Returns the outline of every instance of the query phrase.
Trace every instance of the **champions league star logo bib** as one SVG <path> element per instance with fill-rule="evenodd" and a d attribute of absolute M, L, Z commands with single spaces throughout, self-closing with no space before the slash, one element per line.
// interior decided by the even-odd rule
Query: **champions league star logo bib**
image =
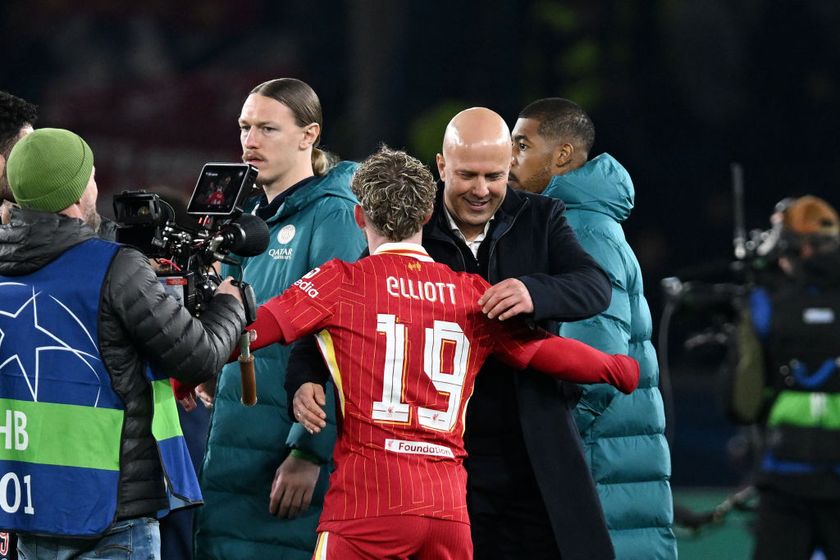
<path fill-rule="evenodd" d="M 69 396 L 79 404 L 96 407 L 100 405 L 102 387 L 107 380 L 102 379 L 102 368 L 93 333 L 83 320 L 62 301 L 27 284 L 14 282 L 2 282 L 0 286 L 0 383 L 0 397 L 37 402 L 67 402 Z M 85 382 L 74 387 L 72 396 L 67 394 L 66 376 L 69 370 L 81 371 Z"/>
<path fill-rule="evenodd" d="M 45 266 L 22 277 L 0 276 L 0 526 L 18 532 L 51 535 L 87 537 L 99 536 L 111 526 L 116 515 L 125 411 L 124 401 L 114 389 L 98 347 L 100 304 L 106 274 L 119 246 L 92 238 L 73 247 Z M 158 379 L 148 367 L 146 372 L 154 397 L 155 417 L 152 428 L 171 494 L 186 503 L 201 500 L 193 469 L 187 467 L 188 455 L 177 419 L 177 410 L 168 380 Z"/>

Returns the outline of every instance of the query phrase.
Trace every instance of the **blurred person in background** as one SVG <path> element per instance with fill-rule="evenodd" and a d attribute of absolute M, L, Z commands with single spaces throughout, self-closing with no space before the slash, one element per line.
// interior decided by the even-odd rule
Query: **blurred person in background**
<path fill-rule="evenodd" d="M 195 472 L 189 464 L 168 375 L 189 383 L 203 382 L 216 374 L 230 354 L 246 321 L 240 293 L 229 278 L 221 283 L 201 319 L 195 318 L 164 290 L 144 255 L 136 250 L 95 237 L 99 222 L 93 152 L 83 139 L 68 130 L 45 128 L 32 132 L 16 144 L 7 162 L 8 183 L 19 206 L 11 210 L 10 224 L 0 229 L 0 397 L 6 405 L 6 446 L 0 457 L 0 471 L 11 493 L 4 496 L 0 528 L 17 531 L 19 557 L 29 559 L 95 557 L 160 558 L 158 517 L 173 509 L 200 504 L 201 497 Z"/>
<path fill-rule="evenodd" d="M 824 200 L 809 195 L 792 200 L 781 214 L 781 233 L 777 241 L 778 264 L 787 280 L 759 284 L 752 292 L 737 331 L 737 361 L 734 382 L 741 387 L 734 397 L 737 417 L 741 422 L 757 422 L 765 427 L 763 450 L 755 477 L 759 500 L 754 559 L 807 560 L 819 548 L 828 560 L 840 560 L 840 371 L 840 220 L 835 209 Z"/>
<path fill-rule="evenodd" d="M 9 203 L 15 203 L 14 196 L 9 187 L 6 168 L 6 163 L 13 147 L 19 140 L 32 131 L 37 118 L 37 107 L 24 100 L 4 91 L 0 91 L 0 205 L 0 223 L 8 222 Z"/>
<path fill-rule="evenodd" d="M 671 470 L 669 449 L 664 435 L 665 419 L 656 354 L 651 342 L 652 325 L 649 308 L 644 296 L 641 270 L 635 255 L 625 238 L 621 224 L 629 217 L 634 204 L 634 188 L 628 171 L 610 155 L 605 153 L 589 159 L 595 136 L 594 124 L 584 110 L 572 101 L 560 98 L 547 98 L 533 102 L 522 110 L 512 132 L 513 154 L 511 185 L 518 189 L 562 200 L 566 205 L 566 218 L 581 245 L 607 273 L 613 291 L 609 308 L 593 318 L 562 324 L 557 334 L 584 342 L 606 352 L 627 354 L 639 361 L 641 368 L 639 389 L 627 396 L 606 385 L 582 386 L 582 397 L 573 412 L 605 515 L 617 558 L 621 560 L 676 559 L 676 543 L 672 528 L 673 521 L 672 498 L 669 482 Z"/>
<path fill-rule="evenodd" d="M 333 390 L 328 390 L 329 427 L 316 438 L 296 422 L 288 413 L 284 383 L 290 348 L 277 344 L 254 353 L 259 403 L 252 407 L 242 406 L 239 365 L 228 364 L 219 377 L 201 482 L 206 504 L 197 515 L 195 553 L 201 559 L 265 558 L 310 559 L 315 546 L 317 524 L 325 495 L 336 434 Z M 332 165 L 327 153 L 318 148 L 322 130 L 322 109 L 316 93 L 306 83 L 288 77 L 261 83 L 250 92 L 238 117 L 243 161 L 258 167 L 257 183 L 264 191 L 254 202 L 253 212 L 267 222 L 270 230 L 269 248 L 259 256 L 243 259 L 241 270 L 225 271 L 253 285 L 258 305 L 277 295 L 310 270 L 333 258 L 356 261 L 366 244 L 354 220 L 355 199 L 349 184 L 357 165 L 348 161 Z M 199 394 L 210 401 L 213 387 L 199 387 Z"/>
<path fill-rule="evenodd" d="M 37 107 L 22 99 L 0 90 L 0 223 L 7 223 L 9 219 L 9 213 L 15 202 L 14 196 L 8 184 L 5 165 L 11 151 L 15 144 L 26 135 L 32 132 L 37 116 Z M 100 215 L 97 224 L 97 233 L 100 238 L 114 241 L 116 232 L 116 223 Z"/>
<path fill-rule="evenodd" d="M 15 201 L 14 196 L 9 188 L 6 170 L 6 163 L 13 147 L 21 138 L 33 130 L 33 126 L 37 119 L 37 107 L 24 100 L 4 91 L 0 91 L 0 224 L 8 223 L 11 209 Z M 17 558 L 16 549 L 16 537 L 12 534 L 0 531 L 0 560 L 13 560 Z"/>

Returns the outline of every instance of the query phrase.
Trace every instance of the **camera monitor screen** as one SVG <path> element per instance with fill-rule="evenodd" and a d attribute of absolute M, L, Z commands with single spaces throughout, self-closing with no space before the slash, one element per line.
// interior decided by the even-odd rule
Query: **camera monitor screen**
<path fill-rule="evenodd" d="M 190 214 L 225 216 L 234 211 L 238 202 L 242 197 L 244 189 L 246 195 L 250 190 L 256 176 L 255 169 L 247 164 L 221 163 L 210 163 L 205 164 L 186 211 Z"/>

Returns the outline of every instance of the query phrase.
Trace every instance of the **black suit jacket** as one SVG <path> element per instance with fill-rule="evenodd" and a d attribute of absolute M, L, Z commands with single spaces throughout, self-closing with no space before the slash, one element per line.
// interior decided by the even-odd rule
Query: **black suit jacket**
<path fill-rule="evenodd" d="M 479 251 L 479 259 L 486 268 L 486 278 L 492 285 L 508 278 L 518 278 L 527 286 L 534 304 L 533 322 L 552 331 L 555 321 L 575 321 L 598 314 L 608 306 L 611 294 L 609 279 L 594 260 L 582 249 L 564 216 L 565 206 L 561 201 L 508 188 L 503 202 Z M 482 367 L 469 409 L 479 408 L 483 399 L 481 377 L 505 372 L 513 378 L 524 442 L 563 560 L 614 558 L 614 552 L 592 478 L 584 457 L 577 429 L 570 412 L 575 403 L 569 399 L 574 389 L 536 372 L 515 372 L 500 362 L 491 359 Z M 433 216 L 423 230 L 423 245 L 435 261 L 446 264 L 458 272 L 475 268 L 471 253 L 451 231 L 443 207 L 441 187 Z M 480 419 L 470 414 L 466 429 L 474 435 L 481 432 Z M 467 451 L 478 444 L 476 436 L 467 439 Z"/>

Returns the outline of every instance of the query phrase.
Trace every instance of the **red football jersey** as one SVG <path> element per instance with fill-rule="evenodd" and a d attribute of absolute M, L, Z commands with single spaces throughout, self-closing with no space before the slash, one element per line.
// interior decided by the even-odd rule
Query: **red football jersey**
<path fill-rule="evenodd" d="M 386 244 L 372 256 L 350 264 L 335 259 L 305 275 L 283 294 L 265 304 L 281 327 L 286 342 L 315 332 L 337 388 L 342 416 L 342 431 L 334 451 L 335 464 L 318 531 L 330 530 L 330 522 L 388 515 L 417 515 L 468 522 L 466 507 L 466 474 L 462 464 L 465 454 L 463 439 L 465 410 L 478 371 L 491 352 L 517 368 L 525 368 L 546 333 L 529 330 L 522 322 L 488 320 L 476 302 L 490 285 L 478 275 L 453 272 L 449 267 L 434 262 L 418 244 Z"/>

